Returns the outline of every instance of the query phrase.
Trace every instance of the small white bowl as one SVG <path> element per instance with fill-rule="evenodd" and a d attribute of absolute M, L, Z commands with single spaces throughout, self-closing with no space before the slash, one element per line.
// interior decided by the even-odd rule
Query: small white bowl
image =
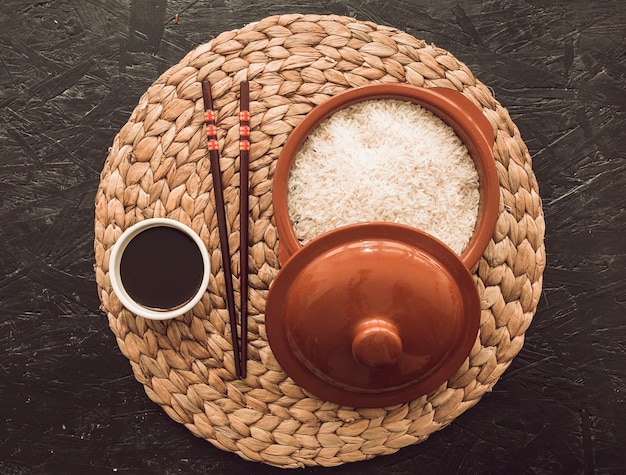
<path fill-rule="evenodd" d="M 208 285 L 210 274 L 210 258 L 205 245 L 196 232 L 186 225 L 178 221 L 167 218 L 151 218 L 142 221 L 126 229 L 116 242 L 112 250 L 109 262 L 109 274 L 112 287 L 114 292 L 126 309 L 139 316 L 150 319 L 159 320 L 171 319 L 184 314 L 193 308 L 201 299 Z M 203 265 L 203 274 L 201 283 L 196 293 L 187 301 L 183 304 L 174 308 L 164 309 L 157 309 L 148 307 L 139 303 L 129 295 L 122 282 L 120 268 L 123 254 L 129 243 L 142 232 L 148 229 L 162 226 L 176 229 L 187 235 L 195 242 L 202 257 Z"/>

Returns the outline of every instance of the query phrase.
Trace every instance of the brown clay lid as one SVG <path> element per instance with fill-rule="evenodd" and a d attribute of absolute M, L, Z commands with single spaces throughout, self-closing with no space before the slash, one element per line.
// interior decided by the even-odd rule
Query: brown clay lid
<path fill-rule="evenodd" d="M 408 401 L 429 392 L 453 376 L 469 353 L 477 335 L 480 317 L 480 304 L 477 289 L 469 271 L 457 255 L 437 239 L 410 227 L 389 223 L 366 223 L 342 227 L 318 237 L 294 254 L 275 279 L 267 300 L 266 315 L 267 336 L 273 352 L 284 370 L 300 385 L 320 398 L 355 407 L 381 407 Z"/>

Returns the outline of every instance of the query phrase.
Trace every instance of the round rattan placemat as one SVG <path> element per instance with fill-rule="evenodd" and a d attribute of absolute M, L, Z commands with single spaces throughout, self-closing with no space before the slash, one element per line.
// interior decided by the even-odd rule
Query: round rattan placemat
<path fill-rule="evenodd" d="M 103 169 L 96 199 L 95 234 L 95 271 L 101 303 L 123 354 L 128 358 L 136 379 L 144 385 L 147 396 L 195 435 L 245 459 L 287 468 L 317 465 L 332 466 L 388 454 L 424 440 L 478 402 L 491 389 L 521 349 L 540 296 L 545 261 L 543 212 L 529 153 L 507 112 L 467 67 L 448 52 L 389 27 L 338 16 L 287 15 L 270 17 L 235 31 L 226 32 L 189 52 L 181 61 L 163 74 L 143 95 L 130 118 L 116 136 Z M 312 107 L 340 91 L 377 81 L 404 82 L 423 87 L 442 86 L 460 90 L 482 110 L 496 132 L 495 153 L 501 189 L 500 212 L 493 238 L 473 272 L 482 306 L 481 328 L 471 353 L 454 377 L 429 394 L 407 403 L 386 408 L 364 409 L 339 406 L 308 394 L 285 374 L 275 360 L 266 339 L 263 314 L 268 290 L 279 269 L 276 232 L 271 202 L 272 180 L 276 159 L 290 131 Z M 192 312 L 171 321 L 152 321 L 137 317 L 124 309 L 111 289 L 107 263 L 113 244 L 125 229 L 141 219 L 168 216 L 191 226 L 207 244 L 212 262 L 212 276 L 208 290 Z M 250 245 L 250 301 L 248 378 L 236 379 L 225 299 L 217 225 L 203 121 L 201 83 L 205 79 L 211 80 L 216 112 L 234 274 L 238 277 L 238 87 L 244 78 L 251 82 Z"/>

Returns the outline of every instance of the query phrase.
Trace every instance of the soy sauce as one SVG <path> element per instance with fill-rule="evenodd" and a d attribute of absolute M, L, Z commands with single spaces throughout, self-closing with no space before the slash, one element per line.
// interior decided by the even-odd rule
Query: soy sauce
<path fill-rule="evenodd" d="M 171 227 L 159 226 L 144 230 L 132 239 L 124 250 L 120 263 L 120 275 L 123 286 L 130 297 L 143 306 L 158 310 L 169 310 L 180 307 L 193 298 L 201 284 L 204 270 L 202 256 L 194 240 L 183 232 Z"/>

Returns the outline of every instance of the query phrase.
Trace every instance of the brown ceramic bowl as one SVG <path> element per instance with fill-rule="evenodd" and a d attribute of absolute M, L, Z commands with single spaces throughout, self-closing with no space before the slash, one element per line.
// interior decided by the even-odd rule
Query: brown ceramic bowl
<path fill-rule="evenodd" d="M 493 157 L 494 137 L 492 127 L 480 110 L 468 99 L 457 91 L 444 88 L 422 88 L 404 84 L 384 83 L 359 87 L 337 95 L 314 108 L 290 134 L 279 157 L 273 183 L 273 205 L 280 242 L 279 247 L 279 257 L 282 263 L 298 251 L 301 247 L 292 225 L 288 210 L 288 185 L 290 170 L 297 153 L 311 131 L 322 121 L 332 114 L 357 102 L 375 99 L 395 99 L 408 101 L 418 104 L 432 112 L 452 128 L 466 146 L 475 165 L 479 179 L 479 210 L 474 232 L 460 258 L 470 270 L 482 255 L 493 233 L 498 214 L 499 204 L 499 181 Z"/>
<path fill-rule="evenodd" d="M 273 283 L 267 301 L 265 319 L 268 341 L 279 363 L 297 383 L 320 398 L 355 407 L 381 407 L 408 401 L 431 391 L 454 375 L 471 350 L 479 329 L 480 307 L 478 292 L 470 271 L 482 254 L 492 235 L 499 208 L 499 184 L 492 153 L 493 137 L 491 126 L 478 108 L 458 92 L 439 88 L 427 89 L 398 84 L 380 84 L 354 89 L 334 97 L 313 109 L 291 133 L 279 157 L 273 185 L 273 203 L 279 238 L 280 271 Z M 479 176 L 479 210 L 474 234 L 460 257 L 437 239 L 415 228 L 391 223 L 366 223 L 344 226 L 323 234 L 302 247 L 294 232 L 288 211 L 287 195 L 289 174 L 294 158 L 309 133 L 330 114 L 357 102 L 370 99 L 398 99 L 420 104 L 450 125 L 468 148 Z"/>

